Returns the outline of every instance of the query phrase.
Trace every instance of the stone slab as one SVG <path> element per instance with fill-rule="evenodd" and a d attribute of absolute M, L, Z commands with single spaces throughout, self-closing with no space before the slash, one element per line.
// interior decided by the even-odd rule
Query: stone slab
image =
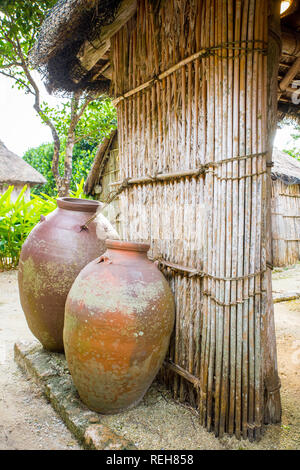
<path fill-rule="evenodd" d="M 71 376 L 68 369 L 64 354 L 52 353 L 44 350 L 40 344 L 35 342 L 28 343 L 22 342 L 17 342 L 14 347 L 14 358 L 19 367 L 37 383 L 46 397 L 65 423 L 68 428 L 83 445 L 86 449 L 101 450 L 131 450 L 136 449 L 135 445 L 131 442 L 118 435 L 109 428 L 101 423 L 101 415 L 88 409 L 81 401 L 73 383 Z"/>

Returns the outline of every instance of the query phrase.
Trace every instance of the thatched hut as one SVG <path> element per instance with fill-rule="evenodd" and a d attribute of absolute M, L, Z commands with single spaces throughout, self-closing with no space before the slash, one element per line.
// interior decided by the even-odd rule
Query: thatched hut
<path fill-rule="evenodd" d="M 299 26 L 300 3 L 292 0 L 285 17 L 280 18 L 281 0 L 235 0 L 228 2 L 220 0 L 60 0 L 48 16 L 41 29 L 40 36 L 31 53 L 31 63 L 43 70 L 49 89 L 66 93 L 82 89 L 89 93 L 111 93 L 118 112 L 120 181 L 114 186 L 120 188 L 121 232 L 124 239 L 151 240 L 151 256 L 157 259 L 173 290 L 176 304 L 176 324 L 169 352 L 160 377 L 178 400 L 187 401 L 199 409 L 201 423 L 221 437 L 226 432 L 240 437 L 259 438 L 264 424 L 280 421 L 281 411 L 271 284 L 271 160 L 273 140 L 277 125 L 278 95 L 281 113 L 298 114 L 292 81 L 298 78 L 300 49 L 295 24 Z"/>
<path fill-rule="evenodd" d="M 30 191 L 33 186 L 45 184 L 46 180 L 39 172 L 21 158 L 9 150 L 0 139 L 0 194 L 3 194 L 9 186 L 13 185 L 14 188 L 11 194 L 11 200 L 15 201 L 26 184 L 27 188 L 24 195 L 26 201 L 30 200 Z"/>
<path fill-rule="evenodd" d="M 281 152 L 277 149 L 274 149 L 273 156 L 274 166 L 272 170 L 272 248 L 273 262 L 274 266 L 285 266 L 294 264 L 300 260 L 300 162 L 285 153 Z"/>

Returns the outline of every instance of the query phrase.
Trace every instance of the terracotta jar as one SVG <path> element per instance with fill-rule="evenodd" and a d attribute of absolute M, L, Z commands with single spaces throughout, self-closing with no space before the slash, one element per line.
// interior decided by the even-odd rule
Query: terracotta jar
<path fill-rule="evenodd" d="M 94 222 L 90 223 L 87 230 L 81 230 L 81 226 L 94 215 L 98 208 L 100 203 L 96 201 L 68 198 L 59 198 L 57 202 L 57 209 L 46 217 L 42 217 L 40 221 L 32 231 L 23 245 L 20 258 L 18 279 L 21 304 L 29 327 L 32 332 L 46 349 L 59 352 L 63 351 L 63 331 L 65 302 L 69 291 L 80 270 L 93 259 L 105 251 L 105 242 L 97 239 L 96 234 L 96 226 Z"/>
<path fill-rule="evenodd" d="M 155 264 L 146 258 L 150 245 L 108 240 L 106 243 L 108 250 L 103 256 L 91 262 L 80 272 L 69 293 L 66 304 L 64 335 L 65 352 L 69 368 L 76 387 L 83 402 L 91 409 L 104 414 L 113 414 L 134 406 L 141 400 L 154 379 L 162 364 L 167 351 L 174 322 L 174 302 L 172 293 L 166 280 Z"/>

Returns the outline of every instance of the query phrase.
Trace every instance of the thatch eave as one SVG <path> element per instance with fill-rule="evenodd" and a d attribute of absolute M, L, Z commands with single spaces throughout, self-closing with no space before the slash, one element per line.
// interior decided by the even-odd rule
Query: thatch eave
<path fill-rule="evenodd" d="M 39 37 L 29 55 L 30 62 L 36 68 L 40 69 L 46 79 L 48 91 L 64 92 L 85 91 L 100 93 L 107 93 L 109 89 L 109 82 L 111 74 L 109 70 L 110 39 L 136 12 L 137 0 L 60 0 L 50 11 L 41 28 Z"/>
<path fill-rule="evenodd" d="M 273 150 L 273 161 L 274 165 L 272 169 L 271 175 L 273 180 L 279 179 L 288 185 L 293 185 L 300 184 L 300 162 L 286 153 L 281 151 L 275 147 Z"/>

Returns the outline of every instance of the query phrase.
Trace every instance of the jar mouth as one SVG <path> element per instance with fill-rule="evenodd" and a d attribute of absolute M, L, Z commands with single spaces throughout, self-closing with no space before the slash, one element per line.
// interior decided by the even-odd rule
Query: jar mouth
<path fill-rule="evenodd" d="M 142 252 L 147 253 L 148 252 L 150 248 L 150 244 L 148 243 L 130 242 L 126 241 L 114 240 L 109 239 L 105 241 L 106 247 L 109 249 L 114 249 L 127 251 L 131 251 Z"/>
<path fill-rule="evenodd" d="M 96 212 L 98 208 L 102 205 L 102 203 L 98 201 L 67 197 L 63 197 L 61 198 L 57 198 L 57 206 L 62 209 L 73 211 L 87 212 L 94 213 Z"/>

